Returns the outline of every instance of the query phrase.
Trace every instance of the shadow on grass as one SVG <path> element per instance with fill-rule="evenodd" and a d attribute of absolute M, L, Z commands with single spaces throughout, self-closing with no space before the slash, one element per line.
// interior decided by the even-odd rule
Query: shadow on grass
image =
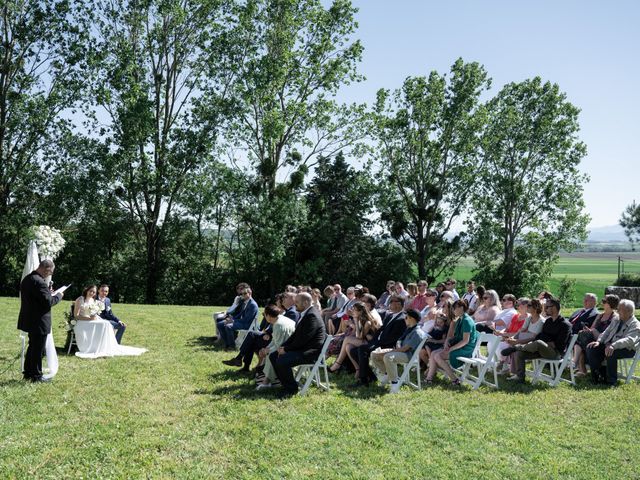
<path fill-rule="evenodd" d="M 28 385 L 28 383 L 21 379 L 7 379 L 9 380 L 4 380 L 0 381 L 0 388 L 5 387 L 20 387 Z"/>
<path fill-rule="evenodd" d="M 202 336 L 192 338 L 187 341 L 186 345 L 190 347 L 196 347 L 200 349 L 210 350 L 214 350 L 218 342 L 217 341 L 216 337 Z"/>

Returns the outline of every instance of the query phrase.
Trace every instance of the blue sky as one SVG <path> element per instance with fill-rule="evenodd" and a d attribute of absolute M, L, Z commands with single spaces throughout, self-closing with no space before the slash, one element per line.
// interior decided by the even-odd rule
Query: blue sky
<path fill-rule="evenodd" d="M 458 57 L 483 64 L 493 80 L 492 93 L 496 93 L 504 84 L 536 76 L 557 83 L 572 103 L 580 108 L 581 137 L 589 151 L 580 168 L 592 178 L 585 189 L 585 201 L 594 227 L 616 224 L 624 208 L 635 199 L 640 201 L 638 170 L 640 155 L 640 83 L 640 1 L 544 0 L 529 1 L 483 0 L 436 1 L 432 0 L 352 0 L 359 9 L 357 37 L 363 42 L 365 49 L 359 71 L 368 78 L 364 83 L 344 88 L 339 98 L 351 102 L 372 102 L 378 88 L 398 88 L 407 76 L 425 75 L 433 69 L 446 73 Z"/>

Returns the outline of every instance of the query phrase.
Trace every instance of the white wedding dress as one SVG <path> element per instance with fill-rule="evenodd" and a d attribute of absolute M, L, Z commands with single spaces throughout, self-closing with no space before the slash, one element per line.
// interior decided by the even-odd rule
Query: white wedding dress
<path fill-rule="evenodd" d="M 78 350 L 75 355 L 82 358 L 93 358 L 119 356 L 137 356 L 147 351 L 147 349 L 134 347 L 124 346 L 117 343 L 113 327 L 109 321 L 101 319 L 95 320 L 78 320 L 74 328 Z M 85 303 L 84 298 L 80 296 L 80 315 L 85 316 L 91 316 L 89 308 L 96 301 L 92 299 Z"/>

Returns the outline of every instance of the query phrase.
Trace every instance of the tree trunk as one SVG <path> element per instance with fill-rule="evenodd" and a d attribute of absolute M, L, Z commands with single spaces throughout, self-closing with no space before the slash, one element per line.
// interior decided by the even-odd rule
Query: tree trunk
<path fill-rule="evenodd" d="M 157 291 L 159 268 L 160 253 L 159 244 L 159 234 L 156 228 L 152 228 L 147 234 L 147 241 L 146 245 L 147 255 L 146 284 L 145 299 L 145 303 L 150 304 L 157 304 Z"/>

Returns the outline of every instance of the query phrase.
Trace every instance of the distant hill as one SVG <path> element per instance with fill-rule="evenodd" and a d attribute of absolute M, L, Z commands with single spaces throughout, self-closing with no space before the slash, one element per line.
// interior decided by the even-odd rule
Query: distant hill
<path fill-rule="evenodd" d="M 596 242 L 625 243 L 629 243 L 623 229 L 620 225 L 612 225 L 610 226 L 590 228 L 589 234 L 587 240 L 588 243 Z"/>

